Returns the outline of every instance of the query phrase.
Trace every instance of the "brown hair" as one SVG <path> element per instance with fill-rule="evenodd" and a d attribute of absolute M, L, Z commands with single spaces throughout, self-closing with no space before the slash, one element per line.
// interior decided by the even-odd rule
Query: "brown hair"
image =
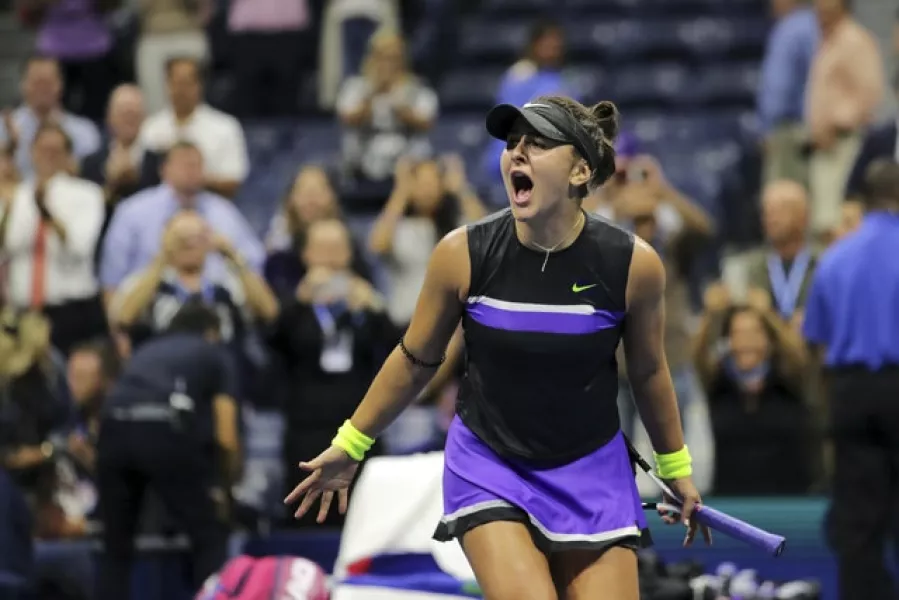
<path fill-rule="evenodd" d="M 301 221 L 292 206 L 292 196 L 302 176 L 311 172 L 318 172 L 324 177 L 330 187 L 335 198 L 334 207 L 334 214 L 330 217 L 342 220 L 343 217 L 334 183 L 330 175 L 323 166 L 315 164 L 308 164 L 301 167 L 296 173 L 282 200 L 282 212 L 286 220 L 288 233 L 298 247 L 303 247 L 305 231 L 309 224 Z"/>
<path fill-rule="evenodd" d="M 586 189 L 579 191 L 580 198 L 585 197 L 589 191 L 603 185 L 615 172 L 615 156 L 614 143 L 619 131 L 619 112 L 615 104 L 610 101 L 602 101 L 591 107 L 586 106 L 570 98 L 563 96 L 543 96 L 534 101 L 536 103 L 553 104 L 563 109 L 573 116 L 595 142 L 600 158 L 599 164 L 595 165 Z"/>
<path fill-rule="evenodd" d="M 73 143 L 71 138 L 62 126 L 53 121 L 50 121 L 40 124 L 36 131 L 32 143 L 32 147 L 36 144 L 42 136 L 48 133 L 57 133 L 63 138 L 65 150 L 69 153 L 73 153 Z"/>

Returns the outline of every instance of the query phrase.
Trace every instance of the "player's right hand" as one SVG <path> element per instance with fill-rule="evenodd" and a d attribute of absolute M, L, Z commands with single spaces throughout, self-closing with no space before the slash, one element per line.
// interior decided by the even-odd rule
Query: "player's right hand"
<path fill-rule="evenodd" d="M 303 498 L 294 515 L 298 519 L 308 512 L 318 498 L 322 497 L 316 521 L 320 523 L 325 520 L 336 492 L 338 496 L 338 509 L 341 514 L 345 514 L 348 506 L 348 489 L 355 475 L 359 463 L 351 458 L 341 449 L 332 445 L 311 461 L 298 463 L 300 468 L 311 473 L 297 485 L 291 493 L 284 499 L 285 504 L 292 504 Z"/>

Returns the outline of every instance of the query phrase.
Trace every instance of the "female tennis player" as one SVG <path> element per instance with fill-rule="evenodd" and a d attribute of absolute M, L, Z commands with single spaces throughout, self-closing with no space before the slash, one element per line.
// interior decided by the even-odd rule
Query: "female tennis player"
<path fill-rule="evenodd" d="M 487 131 L 507 143 L 500 164 L 511 207 L 448 235 L 436 246 L 411 324 L 352 417 L 341 427 L 328 450 L 299 467 L 312 473 L 284 500 L 289 503 L 302 499 L 296 515 L 305 514 L 320 496 L 319 520 L 324 518 L 337 492 L 340 510 L 347 510 L 347 489 L 364 454 L 374 440 L 415 397 L 444 359 L 447 344 L 461 319 L 464 332 L 465 374 L 445 449 L 444 514 L 434 535 L 437 540 L 459 539 L 487 600 L 556 599 L 635 600 L 639 597 L 636 552 L 645 523 L 627 447 L 618 423 L 616 346 L 623 339 L 634 396 L 656 452 L 657 470 L 684 502 L 685 544 L 691 543 L 699 524 L 688 520 L 700 497 L 691 480 L 691 460 L 684 442 L 673 388 L 662 345 L 664 269 L 653 249 L 629 233 L 580 209 L 583 198 L 613 175 L 617 109 L 607 101 L 589 109 L 569 98 L 548 96 L 521 107 L 498 105 L 487 116 Z"/>

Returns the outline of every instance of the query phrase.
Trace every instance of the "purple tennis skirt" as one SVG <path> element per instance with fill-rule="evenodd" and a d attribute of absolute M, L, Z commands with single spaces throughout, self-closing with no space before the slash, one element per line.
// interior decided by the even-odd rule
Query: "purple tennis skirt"
<path fill-rule="evenodd" d="M 646 523 L 629 454 L 621 432 L 599 449 L 570 463 L 550 468 L 537 468 L 522 461 L 500 458 L 455 416 L 450 427 L 446 444 L 443 484 L 444 514 L 434 535 L 437 541 L 449 541 L 480 525 L 495 521 L 518 521 L 527 525 L 538 548 L 546 553 L 576 549 L 602 550 L 614 546 L 637 548 L 649 542 L 648 533 L 644 535 Z"/>

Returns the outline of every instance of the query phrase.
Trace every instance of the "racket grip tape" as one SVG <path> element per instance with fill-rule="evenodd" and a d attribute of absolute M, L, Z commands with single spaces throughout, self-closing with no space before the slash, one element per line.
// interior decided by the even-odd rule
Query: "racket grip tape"
<path fill-rule="evenodd" d="M 771 533 L 756 527 L 736 518 L 704 505 L 700 505 L 693 513 L 693 517 L 701 524 L 766 552 L 770 555 L 776 557 L 780 556 L 784 550 L 787 540 L 782 536 Z"/>

